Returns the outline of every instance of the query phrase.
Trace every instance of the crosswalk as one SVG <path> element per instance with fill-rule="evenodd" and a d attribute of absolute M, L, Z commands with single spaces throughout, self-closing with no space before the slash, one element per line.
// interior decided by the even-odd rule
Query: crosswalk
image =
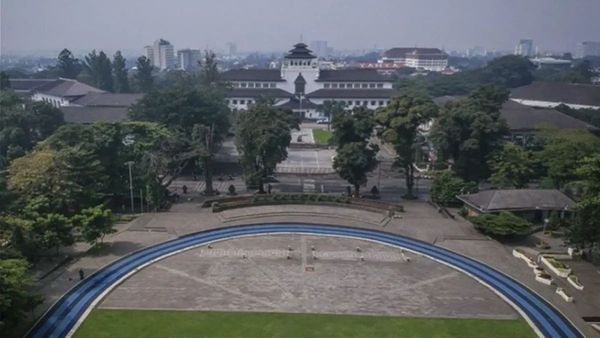
<path fill-rule="evenodd" d="M 335 173 L 334 169 L 330 167 L 329 168 L 325 167 L 309 167 L 287 166 L 277 166 L 276 171 L 277 173 L 286 174 L 330 174 Z"/>

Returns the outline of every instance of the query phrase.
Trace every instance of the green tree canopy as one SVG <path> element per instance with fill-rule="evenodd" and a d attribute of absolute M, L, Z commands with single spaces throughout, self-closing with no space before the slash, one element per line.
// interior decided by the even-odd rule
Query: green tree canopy
<path fill-rule="evenodd" d="M 489 176 L 489 170 L 487 163 L 491 155 L 501 147 L 502 136 L 508 132 L 506 122 L 500 115 L 500 108 L 502 104 L 508 97 L 508 91 L 502 88 L 493 86 L 486 86 L 479 89 L 463 100 L 447 103 L 443 108 L 434 123 L 431 132 L 431 138 L 433 142 L 441 160 L 448 160 L 452 162 L 454 171 L 463 179 L 469 181 L 479 181 Z"/>
<path fill-rule="evenodd" d="M 240 160 L 245 172 L 247 185 L 257 184 L 260 193 L 264 193 L 263 181 L 266 176 L 274 172 L 276 165 L 287 158 L 287 149 L 291 140 L 291 129 L 298 129 L 298 120 L 287 112 L 273 106 L 271 101 L 258 101 L 246 111 L 236 116 L 235 126 L 236 138 L 235 143 L 240 156 Z"/>
<path fill-rule="evenodd" d="M 414 168 L 416 147 L 420 146 L 416 141 L 420 132 L 420 128 L 437 115 L 437 106 L 428 96 L 412 93 L 393 98 L 387 106 L 378 112 L 376 119 L 379 124 L 383 125 L 384 129 L 381 135 L 381 139 L 385 142 L 389 143 L 394 147 L 396 154 L 396 162 L 404 171 L 407 190 L 406 197 L 413 198 L 414 174 Z"/>
<path fill-rule="evenodd" d="M 98 54 L 95 49 L 85 57 L 84 68 L 91 84 L 96 87 L 103 90 L 112 92 L 114 87 L 112 73 L 112 64 L 108 56 L 101 50 Z"/>
<path fill-rule="evenodd" d="M 477 184 L 473 182 L 466 182 L 450 170 L 444 170 L 435 174 L 430 191 L 431 200 L 445 206 L 458 204 L 459 202 L 456 198 L 457 195 L 472 193 L 477 191 Z"/>
<path fill-rule="evenodd" d="M 154 84 L 154 79 L 152 74 L 153 68 L 150 60 L 144 56 L 142 56 L 137 59 L 136 66 L 136 71 L 133 77 L 135 81 L 137 87 L 140 92 L 146 93 L 150 92 L 153 88 Z"/>
<path fill-rule="evenodd" d="M 367 173 L 370 172 L 376 168 L 378 163 L 376 156 L 379 148 L 375 145 L 368 145 L 368 143 L 363 141 L 364 142 L 353 142 L 340 145 L 337 149 L 336 155 L 333 162 L 333 167 L 341 178 L 346 180 L 353 185 L 355 193 L 355 197 L 360 197 L 360 186 L 366 184 L 367 180 Z"/>
<path fill-rule="evenodd" d="M 126 59 L 122 55 L 120 51 L 117 51 L 114 56 L 113 59 L 114 88 L 116 93 L 126 93 L 130 91 L 129 85 L 128 72 L 126 65 Z"/>
<path fill-rule="evenodd" d="M 538 155 L 541 164 L 546 170 L 546 174 L 554 183 L 558 189 L 568 183 L 578 179 L 577 170 L 580 161 L 587 157 L 600 153 L 600 138 L 588 132 L 579 130 L 557 129 L 545 129 L 538 133 L 538 141 L 543 145 L 543 149 Z"/>
<path fill-rule="evenodd" d="M 495 186 L 503 188 L 525 188 L 530 181 L 535 176 L 537 161 L 534 156 L 533 152 L 529 151 L 518 145 L 507 142 L 499 152 L 497 152 L 489 162 L 489 166 L 491 170 L 491 181 Z"/>
<path fill-rule="evenodd" d="M 25 316 L 32 309 L 41 302 L 42 298 L 38 295 L 30 293 L 30 288 L 34 285 L 28 273 L 29 264 L 23 259 L 0 259 L 0 291 L 0 321 L 0 332 L 9 327 L 12 327 L 19 323 Z"/>
<path fill-rule="evenodd" d="M 502 212 L 498 214 L 482 214 L 470 219 L 475 225 L 477 229 L 486 234 L 491 236 L 504 238 L 508 237 L 528 234 L 531 228 L 531 224 L 522 218 L 510 212 Z"/>
<path fill-rule="evenodd" d="M 106 235 L 116 231 L 113 227 L 114 219 L 111 210 L 101 205 L 89 208 L 84 209 L 77 215 L 73 217 L 73 224 L 81 229 L 81 233 L 84 240 L 89 243 L 95 244 L 99 238 L 101 243 Z"/>
<path fill-rule="evenodd" d="M 75 58 L 71 52 L 71 51 L 65 48 L 59 53 L 58 57 L 58 61 L 56 67 L 57 72 L 59 77 L 73 79 L 77 78 L 83 67 L 82 66 L 78 59 Z"/>
<path fill-rule="evenodd" d="M 374 123 L 372 111 L 362 106 L 354 108 L 351 112 L 343 110 L 337 112 L 332 121 L 333 133 L 332 137 L 336 145 L 342 146 L 342 145 L 355 142 L 363 142 L 368 139 L 369 139 L 373 131 Z"/>

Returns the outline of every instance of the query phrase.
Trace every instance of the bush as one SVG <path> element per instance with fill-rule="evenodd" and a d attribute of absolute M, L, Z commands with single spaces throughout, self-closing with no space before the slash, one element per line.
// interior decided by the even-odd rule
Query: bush
<path fill-rule="evenodd" d="M 461 178 L 457 176 L 451 171 L 443 171 L 436 174 L 433 180 L 430 192 L 431 200 L 442 205 L 455 205 L 460 202 L 456 199 L 457 195 L 475 192 L 477 191 L 477 184 L 470 182 L 466 182 Z"/>
<path fill-rule="evenodd" d="M 482 232 L 491 236 L 508 237 L 518 235 L 525 235 L 529 233 L 531 226 L 531 224 L 525 220 L 517 216 L 510 212 L 502 212 L 498 214 L 483 214 L 476 217 L 472 217 L 471 220 L 475 225 L 476 228 Z"/>

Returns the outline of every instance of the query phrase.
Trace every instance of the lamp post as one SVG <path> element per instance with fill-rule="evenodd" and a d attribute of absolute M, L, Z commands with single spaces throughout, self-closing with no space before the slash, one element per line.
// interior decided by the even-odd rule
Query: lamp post
<path fill-rule="evenodd" d="M 133 193 L 132 174 L 132 167 L 134 163 L 133 161 L 129 161 L 125 163 L 128 167 L 129 171 L 129 185 L 130 191 L 131 207 L 131 211 L 133 214 L 134 210 L 134 200 Z"/>

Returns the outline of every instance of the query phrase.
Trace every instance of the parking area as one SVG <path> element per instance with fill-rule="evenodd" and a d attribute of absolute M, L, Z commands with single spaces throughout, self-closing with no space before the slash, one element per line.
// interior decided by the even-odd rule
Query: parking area
<path fill-rule="evenodd" d="M 322 174 L 333 173 L 334 171 L 332 166 L 335 153 L 335 149 L 308 149 L 288 148 L 288 158 L 283 162 L 277 165 L 276 171 L 279 173 L 294 173 L 317 174 Z"/>

